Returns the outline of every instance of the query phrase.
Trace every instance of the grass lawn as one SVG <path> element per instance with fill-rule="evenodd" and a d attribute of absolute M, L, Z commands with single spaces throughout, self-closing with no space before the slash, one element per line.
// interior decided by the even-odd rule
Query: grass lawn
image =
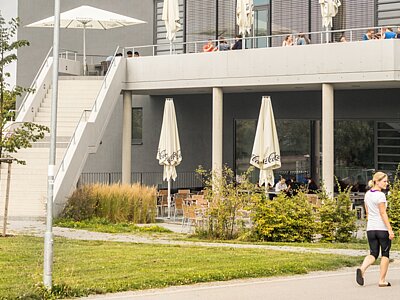
<path fill-rule="evenodd" d="M 256 249 L 212 248 L 181 246 L 171 246 L 92 241 L 81 241 L 56 238 L 54 245 L 54 266 L 53 279 L 55 286 L 54 298 L 81 296 L 89 294 L 153 288 L 202 282 L 240 278 L 263 277 L 298 274 L 319 270 L 331 270 L 342 267 L 358 265 L 362 258 L 333 255 L 294 253 Z M 18 236 L 19 237 L 0 238 L 0 299 L 50 299 L 49 295 L 43 295 L 43 289 L 39 288 L 42 281 L 43 239 L 34 237 Z"/>

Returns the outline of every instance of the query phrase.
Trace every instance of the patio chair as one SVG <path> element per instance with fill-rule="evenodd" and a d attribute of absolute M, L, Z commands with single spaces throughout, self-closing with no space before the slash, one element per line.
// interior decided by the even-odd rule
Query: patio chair
<path fill-rule="evenodd" d="M 176 214 L 177 216 L 178 212 L 182 213 L 183 216 L 183 208 L 184 200 L 186 196 L 186 195 L 179 194 L 175 194 L 174 199 L 174 221 L 176 218 Z"/>
<path fill-rule="evenodd" d="M 191 193 L 190 189 L 178 189 L 178 194 L 186 194 L 186 195 Z"/>

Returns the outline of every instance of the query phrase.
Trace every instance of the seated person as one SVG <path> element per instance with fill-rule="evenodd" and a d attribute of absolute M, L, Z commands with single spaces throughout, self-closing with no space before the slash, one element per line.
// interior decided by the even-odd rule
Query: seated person
<path fill-rule="evenodd" d="M 392 28 L 388 27 L 386 28 L 382 28 L 382 38 L 385 39 L 392 39 L 396 38 L 396 33 L 393 32 Z"/>
<path fill-rule="evenodd" d="M 131 51 L 127 51 L 127 57 L 129 58 L 133 57 L 133 52 Z"/>
<path fill-rule="evenodd" d="M 282 44 L 283 48 L 285 46 L 293 46 L 293 39 L 291 35 L 287 35 L 284 40 Z"/>
<path fill-rule="evenodd" d="M 288 188 L 286 182 L 285 178 L 283 177 L 281 177 L 279 181 L 276 183 L 275 188 L 275 192 L 277 193 L 282 192 L 286 192 Z"/>
<path fill-rule="evenodd" d="M 211 39 L 209 39 L 207 45 L 206 43 L 203 47 L 203 52 L 213 52 L 218 50 L 218 48 L 214 47 L 214 45 Z"/>
<path fill-rule="evenodd" d="M 231 49 L 234 50 L 238 50 L 242 49 L 242 36 L 240 35 L 236 35 L 235 40 L 235 42 Z"/>
<path fill-rule="evenodd" d="M 297 41 L 296 39 L 296 44 L 299 45 L 305 45 L 310 44 L 310 40 L 304 33 L 300 33 L 298 36 Z"/>
<path fill-rule="evenodd" d="M 225 51 L 230 50 L 230 48 L 228 44 L 224 38 L 222 37 L 219 38 L 218 50 L 221 51 Z"/>
<path fill-rule="evenodd" d="M 140 56 L 139 52 L 135 51 L 134 53 L 134 57 L 139 57 Z"/>
<path fill-rule="evenodd" d="M 364 35 L 363 33 L 362 39 L 363 41 L 370 40 L 374 39 L 374 35 L 375 33 L 373 29 L 368 29 L 368 30 Z"/>

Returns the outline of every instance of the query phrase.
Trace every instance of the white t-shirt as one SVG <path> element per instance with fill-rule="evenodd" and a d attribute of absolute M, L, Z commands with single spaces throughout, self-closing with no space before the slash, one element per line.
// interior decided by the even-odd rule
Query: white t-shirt
<path fill-rule="evenodd" d="M 288 188 L 287 187 L 286 183 L 283 183 L 280 182 L 276 183 L 275 189 L 275 193 L 276 191 L 277 193 L 283 191 L 284 191 Z"/>
<path fill-rule="evenodd" d="M 379 203 L 385 203 L 385 207 L 387 207 L 387 203 L 386 198 L 384 193 L 380 191 L 370 190 L 365 194 L 364 202 L 368 210 L 368 214 L 367 231 L 376 230 L 388 231 L 388 230 L 381 217 L 379 210 Z"/>

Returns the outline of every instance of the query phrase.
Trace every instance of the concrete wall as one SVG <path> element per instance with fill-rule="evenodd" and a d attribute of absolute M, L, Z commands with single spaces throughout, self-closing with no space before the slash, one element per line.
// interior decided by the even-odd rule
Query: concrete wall
<path fill-rule="evenodd" d="M 212 87 L 222 87 L 226 90 L 237 93 L 246 90 L 260 90 L 260 87 L 271 91 L 294 90 L 319 90 L 322 83 L 331 83 L 340 88 L 369 88 L 373 87 L 382 88 L 382 83 L 387 87 L 400 87 L 400 60 L 397 54 L 400 50 L 400 39 L 391 40 L 376 40 L 365 42 L 318 44 L 303 46 L 252 49 L 244 51 L 228 51 L 152 57 L 144 57 L 127 61 L 128 70 L 126 88 L 133 90 L 137 93 L 156 94 L 169 92 L 176 93 L 178 89 L 185 89 L 191 93 L 204 92 Z"/>
<path fill-rule="evenodd" d="M 117 45 L 124 47 L 129 46 L 147 45 L 153 43 L 153 22 L 154 16 L 153 1 L 133 0 L 118 0 L 114 1 L 106 0 L 70 0 L 66 1 L 61 1 L 61 12 L 83 5 L 87 5 L 110 11 L 142 20 L 148 23 L 128 27 L 109 30 L 87 30 L 86 37 L 87 55 L 101 55 L 108 56 L 114 53 Z M 18 34 L 18 39 L 27 39 L 31 43 L 30 47 L 25 47 L 18 51 L 17 83 L 24 86 L 30 85 L 48 51 L 53 43 L 53 30 L 46 28 L 28 28 L 24 26 L 47 17 L 54 15 L 54 1 L 50 0 L 18 0 L 18 14 L 22 25 L 19 29 Z M 60 50 L 64 49 L 77 51 L 82 55 L 83 43 L 83 37 L 82 30 L 76 29 L 61 29 L 60 34 Z"/>

